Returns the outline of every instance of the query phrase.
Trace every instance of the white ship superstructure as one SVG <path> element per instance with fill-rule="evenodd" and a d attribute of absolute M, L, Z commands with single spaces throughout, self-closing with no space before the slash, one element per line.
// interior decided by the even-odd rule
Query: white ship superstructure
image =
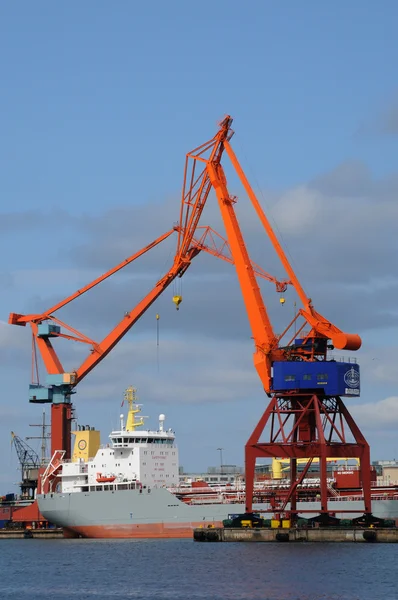
<path fill-rule="evenodd" d="M 142 411 L 136 402 L 135 389 L 129 388 L 126 393 L 129 409 L 126 422 L 123 413 L 120 417 L 120 429 L 112 431 L 109 436 L 110 443 L 98 448 L 94 457 L 88 456 L 87 449 L 94 446 L 92 439 L 95 432 L 89 428 L 84 428 L 75 433 L 76 437 L 74 453 L 72 461 L 64 461 L 62 466 L 61 481 L 61 492 L 66 493 L 96 491 L 114 489 L 123 489 L 120 484 L 126 484 L 130 487 L 176 487 L 179 482 L 179 468 L 178 449 L 175 442 L 175 433 L 170 429 L 164 429 L 165 417 L 164 413 L 159 416 L 159 425 L 157 430 L 144 429 L 144 416 L 136 420 L 136 415 Z"/>

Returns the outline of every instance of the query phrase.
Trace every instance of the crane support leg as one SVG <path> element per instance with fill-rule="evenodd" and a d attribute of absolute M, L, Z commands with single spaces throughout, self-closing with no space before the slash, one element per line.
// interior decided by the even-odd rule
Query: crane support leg
<path fill-rule="evenodd" d="M 72 407 L 71 403 L 58 403 L 56 404 L 52 404 L 51 409 L 51 455 L 60 450 L 64 450 L 65 452 L 64 459 L 71 459 L 71 431 L 72 411 Z"/>
<path fill-rule="evenodd" d="M 272 399 L 245 446 L 245 478 L 246 500 L 246 512 L 252 512 L 252 503 L 254 487 L 255 471 L 255 463 L 256 457 L 260 456 L 257 449 L 257 444 L 269 418 L 275 409 L 275 398 Z"/>
<path fill-rule="evenodd" d="M 252 512 L 253 495 L 255 475 L 255 460 L 260 457 L 290 459 L 291 467 L 290 487 L 283 499 L 275 509 L 277 513 L 285 512 L 289 503 L 291 516 L 297 515 L 298 488 L 306 475 L 314 458 L 320 459 L 320 513 L 328 515 L 328 490 L 327 458 L 359 458 L 364 500 L 364 508 L 350 511 L 371 514 L 371 495 L 370 458 L 369 446 L 340 397 L 330 397 L 317 394 L 301 394 L 293 393 L 289 395 L 275 394 L 245 446 L 246 466 L 246 512 Z M 307 459 L 307 463 L 301 473 L 297 472 L 297 459 Z M 260 441 L 261 437 L 267 441 Z"/>
<path fill-rule="evenodd" d="M 360 450 L 360 475 L 362 484 L 365 506 L 365 513 L 371 513 L 371 479 L 370 474 L 371 470 L 370 455 L 370 447 L 362 433 L 349 412 L 341 398 L 338 398 L 339 409 L 353 434 Z"/>

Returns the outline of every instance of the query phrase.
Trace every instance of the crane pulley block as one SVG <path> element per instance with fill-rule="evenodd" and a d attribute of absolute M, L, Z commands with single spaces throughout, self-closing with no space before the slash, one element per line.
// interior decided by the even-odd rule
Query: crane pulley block
<path fill-rule="evenodd" d="M 173 298 L 173 302 L 175 305 L 177 310 L 179 310 L 179 305 L 181 304 L 182 300 L 182 296 L 180 295 L 174 295 Z"/>

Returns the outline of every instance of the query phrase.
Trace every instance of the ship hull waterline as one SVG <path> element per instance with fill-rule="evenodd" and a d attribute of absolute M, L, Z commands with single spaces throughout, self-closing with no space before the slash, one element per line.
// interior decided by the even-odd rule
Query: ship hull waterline
<path fill-rule="evenodd" d="M 49 522 L 64 528 L 66 535 L 90 538 L 175 538 L 191 538 L 193 529 L 203 527 L 220 527 L 230 514 L 241 514 L 245 512 L 244 504 L 229 503 L 188 505 L 178 499 L 166 489 L 154 489 L 149 493 L 140 493 L 136 490 L 65 493 L 38 495 L 38 502 L 41 513 Z M 331 499 L 328 504 L 328 509 L 338 517 L 348 519 L 360 516 L 363 510 L 363 502 L 359 500 L 342 500 Z M 398 519 L 398 500 L 386 499 L 372 501 L 372 513 L 379 518 Z M 297 511 L 307 511 L 301 515 L 305 517 L 315 516 L 320 509 L 320 502 L 299 502 Z M 269 509 L 269 504 L 256 504 L 253 508 L 254 512 Z"/>

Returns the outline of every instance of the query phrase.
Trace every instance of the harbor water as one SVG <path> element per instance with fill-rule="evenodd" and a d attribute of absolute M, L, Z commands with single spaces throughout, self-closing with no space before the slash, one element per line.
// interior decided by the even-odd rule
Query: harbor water
<path fill-rule="evenodd" d="M 239 543 L 229 544 L 201 544 L 188 540 L 39 540 L 2 540 L 0 546 L 1 600 L 45 600 L 54 598 L 80 600 L 136 599 L 151 600 L 396 600 L 398 596 L 398 546 L 389 544 L 342 544 L 338 543 L 266 544 Z"/>

